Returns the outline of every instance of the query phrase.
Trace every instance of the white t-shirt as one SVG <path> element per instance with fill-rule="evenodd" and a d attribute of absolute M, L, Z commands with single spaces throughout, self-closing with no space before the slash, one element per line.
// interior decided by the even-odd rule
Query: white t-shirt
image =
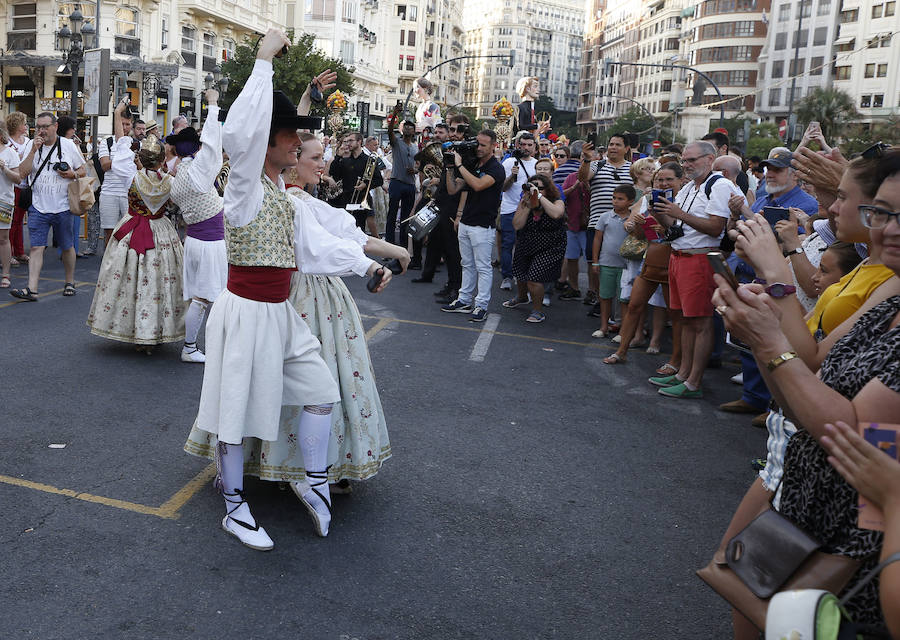
<path fill-rule="evenodd" d="M 739 188 L 727 178 L 721 177 L 713 183 L 710 193 L 710 198 L 706 198 L 705 187 L 706 181 L 698 186 L 694 181 L 688 182 L 678 193 L 675 198 L 675 202 L 683 211 L 697 217 L 707 219 L 713 216 L 724 218 L 730 218 L 730 210 L 728 206 L 728 201 L 732 194 L 743 195 Z M 697 230 L 685 223 L 683 225 L 684 235 L 670 244 L 674 250 L 683 250 L 718 246 L 724 231 L 714 238 Z M 711 175 L 722 175 L 719 171 Z"/>
<path fill-rule="evenodd" d="M 57 213 L 69 210 L 68 195 L 68 186 L 73 180 L 61 177 L 58 172 L 53 170 L 53 165 L 60 161 L 67 162 L 72 170 L 78 170 L 84 163 L 83 156 L 74 142 L 66 138 L 58 137 L 59 146 L 46 144 L 34 154 L 32 170 L 29 179 L 33 187 L 33 195 L 32 206 L 37 210 L 43 213 Z M 35 181 L 35 175 L 51 150 L 53 155 Z"/>
<path fill-rule="evenodd" d="M 9 146 L 15 150 L 21 161 L 29 153 L 33 145 L 33 140 L 25 136 L 22 144 L 18 143 L 9 136 Z M 19 184 L 21 186 L 26 186 L 26 182 L 24 178 Z"/>
<path fill-rule="evenodd" d="M 516 180 L 508 189 L 502 192 L 500 211 L 501 215 L 513 215 L 522 197 L 522 185 L 531 177 L 535 176 L 535 168 L 537 160 L 533 158 L 518 161 L 514 158 L 510 157 L 503 161 L 502 165 L 508 178 L 511 175 L 513 166 L 515 166 L 517 162 L 521 163 Z"/>
<path fill-rule="evenodd" d="M 107 170 L 104 175 L 104 179 L 101 189 L 101 195 L 116 196 L 126 196 L 137 169 L 136 164 L 130 176 L 123 176 L 115 172 Z M 130 150 L 133 139 L 129 136 L 122 136 L 110 146 L 107 143 L 108 137 L 101 140 L 98 154 L 99 158 L 109 157 L 115 159 L 127 157 L 133 160 L 134 152 Z"/>
<path fill-rule="evenodd" d="M 10 204 L 14 203 L 15 199 L 15 193 L 14 188 L 17 183 L 9 179 L 5 172 L 0 171 L 0 201 Z M 15 169 L 22 163 L 16 150 L 7 145 L 0 154 L 0 159 L 8 169 Z"/>

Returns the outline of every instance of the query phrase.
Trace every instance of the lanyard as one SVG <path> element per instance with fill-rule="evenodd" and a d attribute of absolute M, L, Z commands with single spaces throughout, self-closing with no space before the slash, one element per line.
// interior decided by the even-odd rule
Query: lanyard
<path fill-rule="evenodd" d="M 689 193 L 685 195 L 685 196 L 682 202 L 679 206 L 684 212 L 690 214 L 690 211 L 695 201 L 699 194 L 701 188 L 705 185 L 711 174 L 710 172 L 706 177 L 699 187 L 695 185 L 696 189 L 693 197 L 690 204 L 685 210 L 684 204 L 687 200 Z M 679 226 L 683 226 L 684 222 L 683 220 L 679 220 Z"/>

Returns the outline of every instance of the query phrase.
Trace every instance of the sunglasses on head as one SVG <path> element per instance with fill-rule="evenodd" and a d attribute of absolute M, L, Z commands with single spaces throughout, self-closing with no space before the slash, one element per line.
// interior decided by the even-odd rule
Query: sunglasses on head
<path fill-rule="evenodd" d="M 890 149 L 890 145 L 881 142 L 877 142 L 860 153 L 860 156 L 865 159 L 875 159 L 883 157 L 886 151 Z"/>

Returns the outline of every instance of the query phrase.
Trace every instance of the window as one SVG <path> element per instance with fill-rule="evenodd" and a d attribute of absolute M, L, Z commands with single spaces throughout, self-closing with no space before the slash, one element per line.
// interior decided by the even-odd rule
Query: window
<path fill-rule="evenodd" d="M 161 21 L 161 49 L 166 50 L 168 47 L 169 38 L 168 23 L 168 18 L 163 17 Z"/>
<path fill-rule="evenodd" d="M 889 47 L 890 45 L 891 39 L 891 35 L 883 36 L 880 42 L 880 47 Z"/>
<path fill-rule="evenodd" d="M 416 31 L 412 30 L 408 31 L 407 44 L 409 46 L 415 46 L 416 42 Z"/>
<path fill-rule="evenodd" d="M 12 30 L 7 35 L 7 45 L 10 50 L 32 50 L 36 49 L 36 3 L 25 3 L 11 5 Z"/>
<path fill-rule="evenodd" d="M 795 60 L 791 60 L 789 68 L 789 75 L 792 76 L 802 75 L 804 73 L 806 60 L 803 58 L 799 58 L 796 62 L 795 66 Z"/>
<path fill-rule="evenodd" d="M 871 108 L 871 101 L 872 97 L 871 94 L 866 94 L 861 96 L 860 101 L 860 108 Z"/>
<path fill-rule="evenodd" d="M 809 33 L 808 29 L 802 29 L 799 33 L 799 39 L 800 47 L 806 48 L 809 38 Z M 798 35 L 797 31 L 792 31 L 792 48 L 796 48 L 798 44 Z"/>
<path fill-rule="evenodd" d="M 203 56 L 208 57 L 214 57 L 216 50 L 216 38 L 215 34 L 207 33 L 203 33 Z"/>
<path fill-rule="evenodd" d="M 859 9 L 853 9 L 849 10 L 845 10 L 840 12 L 839 20 L 841 24 L 850 23 L 854 23 L 858 21 L 858 17 Z"/>
<path fill-rule="evenodd" d="M 295 3 L 291 2 L 292 3 L 285 3 L 284 7 L 285 9 L 285 24 L 289 29 L 294 25 L 295 21 Z"/>
<path fill-rule="evenodd" d="M 196 32 L 194 28 L 190 26 L 182 26 L 182 37 L 181 48 L 183 52 L 194 52 L 196 47 Z"/>
<path fill-rule="evenodd" d="M 403 54 L 399 56 L 399 61 L 398 70 L 403 70 L 404 58 Z"/>
<path fill-rule="evenodd" d="M 783 50 L 786 48 L 787 36 L 787 32 L 783 32 L 779 33 L 776 33 L 774 48 L 776 50 Z"/>
<path fill-rule="evenodd" d="M 781 101 L 781 89 L 779 88 L 769 89 L 769 106 L 775 106 L 780 105 Z"/>
<path fill-rule="evenodd" d="M 413 21 L 417 20 L 417 5 L 410 5 L 408 8 L 408 20 Z"/>
<path fill-rule="evenodd" d="M 872 101 L 872 108 L 879 108 L 883 107 L 884 99 L 884 94 L 874 94 Z"/>
<path fill-rule="evenodd" d="M 851 77 L 851 66 L 835 66 L 834 69 L 834 78 L 837 80 L 849 80 Z"/>
<path fill-rule="evenodd" d="M 405 46 L 405 30 L 401 28 L 400 33 L 400 44 L 401 46 Z"/>
<path fill-rule="evenodd" d="M 851 39 L 850 41 L 839 45 L 838 44 L 836 48 L 838 52 L 852 52 L 855 48 L 855 39 Z"/>
<path fill-rule="evenodd" d="M 409 71 L 413 71 L 414 69 L 414 56 L 406 56 L 406 70 Z"/>
<path fill-rule="evenodd" d="M 886 17 L 895 16 L 896 2 L 897 1 L 893 0 L 885 3 L 884 8 L 884 16 Z"/>
<path fill-rule="evenodd" d="M 354 48 L 354 42 L 347 40 L 341 40 L 340 55 L 342 63 L 349 65 L 355 63 Z"/>
<path fill-rule="evenodd" d="M 831 5 L 830 0 L 820 0 L 817 10 L 817 16 L 824 16 L 830 14 L 831 10 Z"/>
<path fill-rule="evenodd" d="M 883 14 L 883 8 L 884 8 L 882 4 L 872 5 L 872 17 L 873 19 L 877 18 L 881 18 Z"/>
<path fill-rule="evenodd" d="M 305 0 L 305 19 L 311 20 L 330 21 L 334 20 L 335 14 L 335 0 Z"/>
<path fill-rule="evenodd" d="M 406 5 L 397 5 L 396 14 L 401 20 L 405 20 L 406 18 L 406 12 L 407 8 Z"/>
<path fill-rule="evenodd" d="M 771 68 L 771 78 L 782 78 L 784 73 L 784 62 L 780 60 L 773 62 Z"/>
<path fill-rule="evenodd" d="M 236 43 L 233 39 L 225 38 L 223 41 L 223 60 L 230 60 L 234 58 L 236 49 Z"/>
<path fill-rule="evenodd" d="M 878 64 L 877 66 L 876 77 L 882 78 L 887 77 L 888 64 Z"/>
<path fill-rule="evenodd" d="M 874 63 L 869 63 L 865 65 L 864 76 L 866 78 L 872 78 L 875 76 L 876 66 Z"/>
<path fill-rule="evenodd" d="M 120 8 L 116 10 L 116 36 L 122 36 L 136 38 L 138 37 L 138 21 L 139 15 L 137 10 L 126 8 Z"/>
<path fill-rule="evenodd" d="M 791 8 L 791 4 L 786 3 L 779 6 L 778 18 L 778 22 L 786 22 L 790 20 Z"/>
<path fill-rule="evenodd" d="M 813 57 L 811 61 L 809 73 L 811 75 L 822 75 L 823 71 L 824 57 L 818 56 L 820 57 Z"/>
<path fill-rule="evenodd" d="M 751 21 L 740 21 L 735 23 L 735 36 L 750 36 L 754 35 L 754 23 Z"/>
<path fill-rule="evenodd" d="M 825 45 L 827 41 L 828 27 L 820 27 L 815 29 L 813 39 L 813 46 Z"/>

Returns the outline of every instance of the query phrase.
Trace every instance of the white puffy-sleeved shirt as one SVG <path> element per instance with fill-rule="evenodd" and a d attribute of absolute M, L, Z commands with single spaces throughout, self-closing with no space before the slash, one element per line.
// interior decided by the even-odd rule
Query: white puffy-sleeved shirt
<path fill-rule="evenodd" d="M 238 228 L 249 224 L 261 210 L 263 198 L 263 180 L 270 179 L 263 174 L 273 106 L 272 62 L 257 59 L 252 72 L 243 89 L 229 110 L 222 132 L 223 144 L 228 155 L 231 168 L 224 196 L 224 215 L 229 224 Z M 329 232 L 318 220 L 315 214 L 298 197 L 290 196 L 295 206 L 294 229 L 294 250 L 297 267 L 303 272 L 330 275 L 353 273 L 365 277 L 373 261 L 365 256 L 358 240 L 339 237 Z M 277 186 L 282 191 L 286 191 L 284 182 L 279 174 Z"/>
<path fill-rule="evenodd" d="M 104 175 L 104 179 L 101 189 L 101 194 L 112 196 L 125 196 L 137 171 L 137 167 L 134 162 L 135 153 L 130 149 L 134 139 L 129 136 L 122 136 L 110 145 L 107 138 L 101 139 L 98 149 L 98 158 L 109 157 L 111 162 L 118 160 L 119 168 L 118 172 L 107 171 Z"/>
<path fill-rule="evenodd" d="M 179 208 L 185 223 L 190 225 L 205 221 L 217 215 L 223 208 L 223 198 L 219 196 L 214 184 L 222 165 L 222 125 L 218 120 L 219 106 L 210 106 L 200 137 L 202 145 L 194 158 L 183 158 L 173 181 L 171 193 L 172 199 Z"/>

